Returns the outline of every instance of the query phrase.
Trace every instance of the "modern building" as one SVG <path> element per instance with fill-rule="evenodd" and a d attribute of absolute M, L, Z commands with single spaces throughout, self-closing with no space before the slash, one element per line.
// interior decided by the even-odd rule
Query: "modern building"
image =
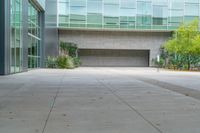
<path fill-rule="evenodd" d="M 59 41 L 72 42 L 76 44 L 80 50 L 79 52 L 83 66 L 112 66 L 116 67 L 120 66 L 135 67 L 137 66 L 142 67 L 154 66 L 152 60 L 159 54 L 159 50 L 162 44 L 172 35 L 172 31 L 176 29 L 183 22 L 189 22 L 200 16 L 200 0 L 45 0 L 0 0 L 0 12 L 1 16 L 0 25 L 0 74 L 10 74 L 24 71 L 35 68 L 45 67 L 45 60 L 48 55 L 53 56 L 58 54 Z"/>
<path fill-rule="evenodd" d="M 0 0 L 0 17 L 1 15 L 0 24 L 0 75 L 11 74 L 26 71 L 29 69 L 39 68 L 40 67 L 44 67 L 45 61 L 45 57 L 48 55 L 56 55 L 58 52 L 58 40 L 57 17 L 57 1 L 55 0 Z"/>

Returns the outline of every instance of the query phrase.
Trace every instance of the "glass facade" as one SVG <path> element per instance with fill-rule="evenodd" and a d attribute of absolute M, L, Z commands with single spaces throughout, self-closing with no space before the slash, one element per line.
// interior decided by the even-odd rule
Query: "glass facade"
<path fill-rule="evenodd" d="M 37 0 L 41 6 L 45 9 L 45 0 Z"/>
<path fill-rule="evenodd" d="M 184 22 L 188 22 L 196 18 L 200 19 L 199 18 L 199 14 L 200 12 L 199 7 L 200 5 L 199 0 L 140 0 L 58 0 L 58 24 L 59 28 L 85 28 L 108 29 L 117 29 L 138 30 L 142 29 L 151 30 L 173 30 L 177 28 L 180 24 Z"/>
<path fill-rule="evenodd" d="M 36 68 L 40 67 L 40 61 L 41 55 L 40 51 L 41 47 L 41 35 L 40 22 L 40 18 L 38 10 L 35 8 L 30 4 L 29 3 L 28 10 L 28 39 L 29 43 L 28 44 L 28 67 L 31 68 Z"/>
<path fill-rule="evenodd" d="M 23 56 L 22 48 L 23 44 L 22 43 L 22 0 L 12 0 L 10 1 L 11 7 L 10 24 L 11 28 L 10 37 L 10 73 L 16 73 L 22 71 L 22 54 Z"/>

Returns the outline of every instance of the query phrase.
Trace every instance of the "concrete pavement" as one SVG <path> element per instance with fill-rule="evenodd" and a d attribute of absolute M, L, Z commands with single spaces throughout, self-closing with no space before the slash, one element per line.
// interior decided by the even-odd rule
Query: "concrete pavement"
<path fill-rule="evenodd" d="M 199 100 L 200 73 L 194 72 L 175 72 L 162 70 L 158 73 L 156 69 L 148 68 L 80 68 L 73 70 L 62 70 L 40 69 L 14 75 L 0 77 L 0 133 L 88 133 L 200 133 L 200 98 Z"/>

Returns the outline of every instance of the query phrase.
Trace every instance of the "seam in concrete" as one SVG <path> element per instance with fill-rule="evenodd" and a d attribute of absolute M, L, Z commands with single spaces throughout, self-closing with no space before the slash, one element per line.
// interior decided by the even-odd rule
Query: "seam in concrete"
<path fill-rule="evenodd" d="M 162 129 L 160 129 L 156 126 L 149 120 L 142 115 L 139 111 L 132 106 L 122 98 L 114 92 L 110 86 L 106 85 L 101 81 L 97 79 L 97 80 L 100 84 L 106 88 L 116 97 L 123 103 L 126 105 L 133 111 L 137 114 L 145 121 L 149 124 L 156 130 L 160 133 L 164 133 L 160 130 Z"/>
<path fill-rule="evenodd" d="M 53 109 L 55 105 L 55 103 L 61 88 L 64 76 L 63 77 L 61 80 L 60 85 L 57 89 L 56 93 L 54 97 L 51 105 L 50 108 L 49 112 L 45 121 L 44 127 L 42 129 L 42 133 L 44 133 L 47 126 L 47 124 L 51 115 Z"/>
<path fill-rule="evenodd" d="M 142 77 L 136 78 L 135 76 L 135 79 L 149 84 L 163 88 L 177 93 L 182 94 L 184 95 L 195 99 L 200 100 L 200 91 L 198 90 L 196 90 L 194 89 L 181 86 L 172 84 L 170 83 L 168 83 L 154 79 L 151 79 Z"/>
<path fill-rule="evenodd" d="M 137 76 L 135 76 L 127 75 L 125 76 L 131 77 L 139 81 L 149 84 L 160 87 L 164 89 L 166 89 L 180 94 L 196 99 L 196 100 L 200 100 L 200 91 L 198 90 L 197 90 L 190 88 L 185 87 L 173 84 L 162 81 L 156 80 L 157 79 L 152 79 L 140 76 L 135 77 Z M 118 74 L 123 75 L 123 74 L 118 72 Z M 112 71 L 111 69 L 110 71 Z"/>

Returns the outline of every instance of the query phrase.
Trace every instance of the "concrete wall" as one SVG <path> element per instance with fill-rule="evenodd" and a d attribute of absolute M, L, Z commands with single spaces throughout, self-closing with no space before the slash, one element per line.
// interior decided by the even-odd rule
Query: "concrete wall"
<path fill-rule="evenodd" d="M 46 0 L 45 13 L 45 41 L 44 56 L 44 60 L 45 60 L 47 56 L 54 56 L 58 54 L 58 37 L 57 20 L 57 0 Z"/>
<path fill-rule="evenodd" d="M 1 15 L 0 24 L 0 75 L 3 75 L 5 72 L 5 2 L 6 1 L 2 0 L 0 2 L 0 17 Z"/>
<path fill-rule="evenodd" d="M 154 65 L 151 61 L 154 57 L 155 59 L 158 53 L 159 55 L 159 50 L 161 45 L 171 36 L 171 32 L 145 32 L 115 31 L 93 31 L 73 30 L 60 30 L 59 33 L 59 39 L 60 41 L 73 42 L 77 44 L 80 49 L 122 49 L 143 50 L 150 50 L 150 67 Z"/>
<path fill-rule="evenodd" d="M 22 28 L 23 36 L 22 34 L 23 38 L 22 40 L 23 42 L 23 62 L 22 60 L 23 64 L 22 62 L 23 66 L 23 70 L 21 71 L 28 71 L 28 42 L 29 44 L 28 35 L 28 21 L 27 23 L 28 19 L 28 6 L 29 2 L 27 0 L 23 0 L 22 7 L 23 7 L 22 14 L 22 21 L 23 19 L 22 23 L 23 27 Z"/>
<path fill-rule="evenodd" d="M 82 66 L 97 67 L 148 67 L 149 65 L 149 51 L 145 50 L 119 50 L 97 49 L 80 49 L 79 56 L 80 54 L 81 64 Z"/>
<path fill-rule="evenodd" d="M 0 17 L 1 15 L 0 24 L 0 75 L 4 75 L 9 74 L 10 70 L 10 1 L 8 0 L 1 0 L 0 3 Z"/>

